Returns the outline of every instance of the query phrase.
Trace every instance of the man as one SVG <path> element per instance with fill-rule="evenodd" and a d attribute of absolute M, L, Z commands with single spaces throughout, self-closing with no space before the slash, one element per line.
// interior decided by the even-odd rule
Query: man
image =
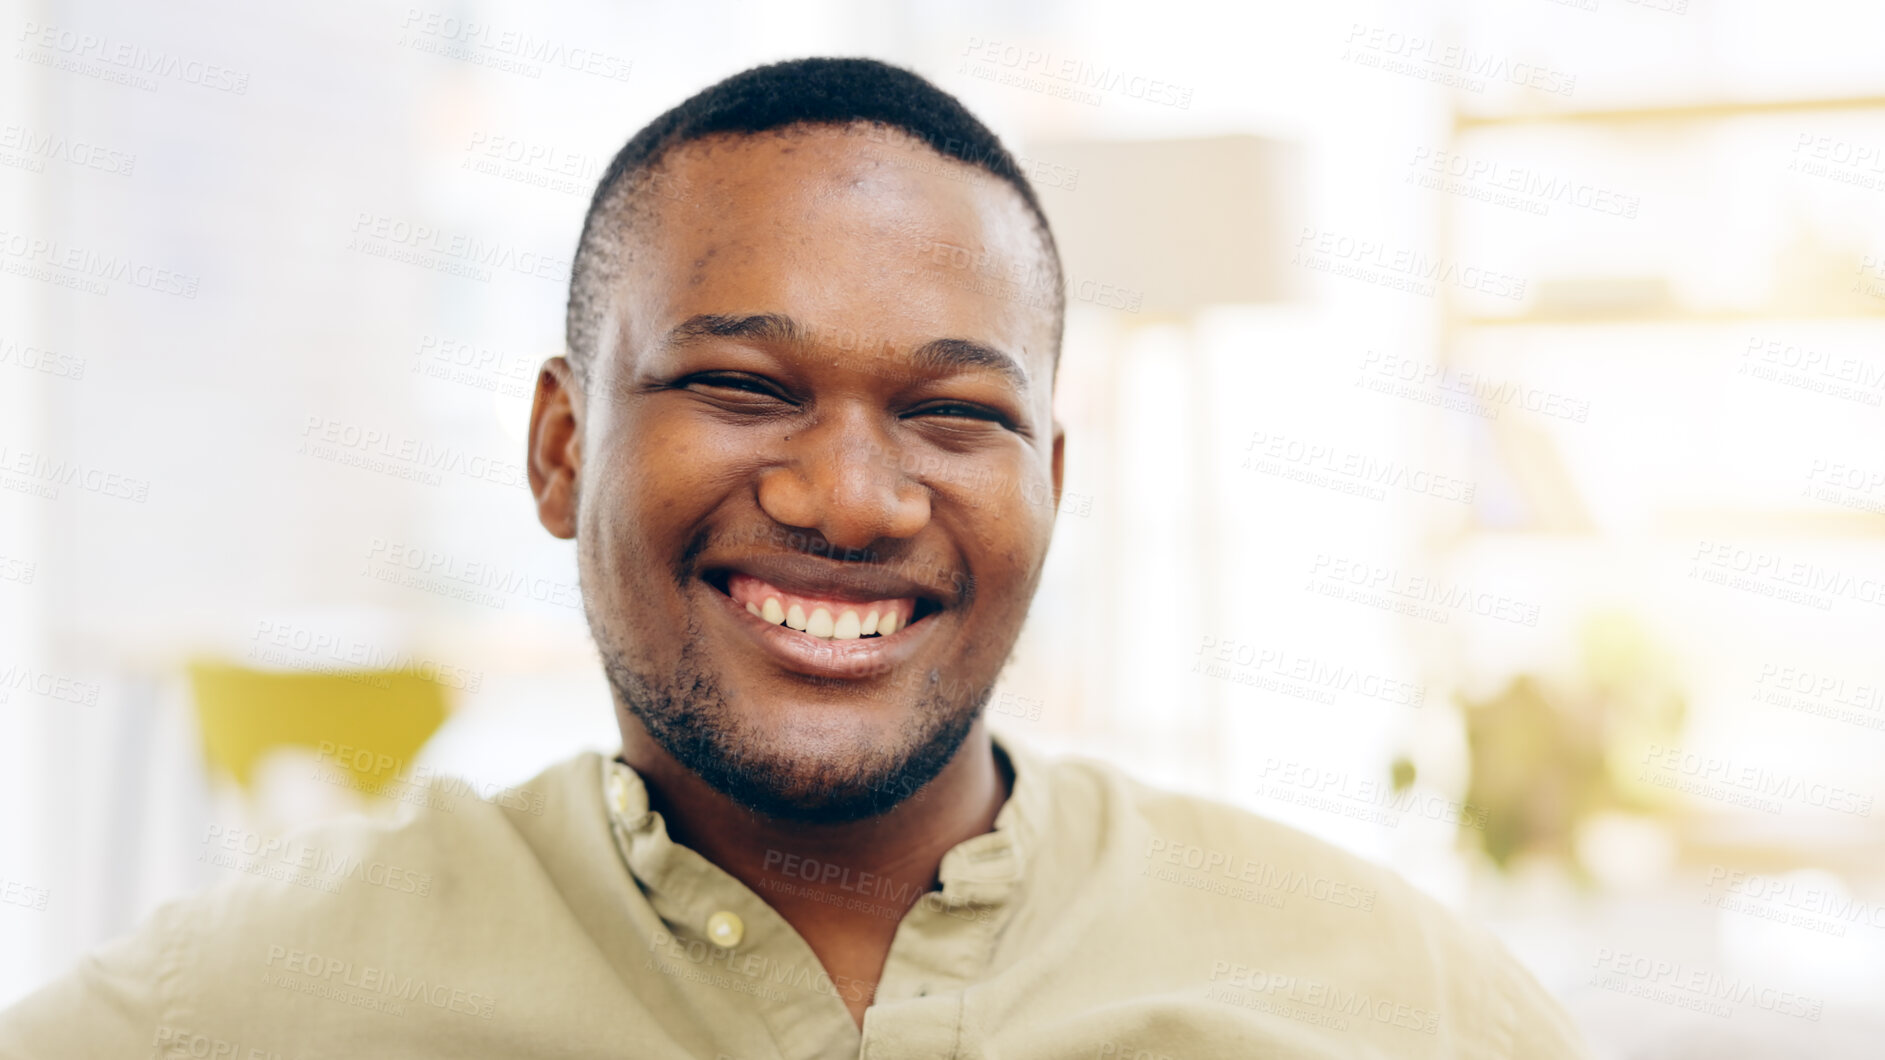
<path fill-rule="evenodd" d="M 623 733 L 619 760 L 584 754 L 537 777 L 527 798 L 413 813 L 397 825 L 329 824 L 299 841 L 430 882 L 425 894 L 349 876 L 338 891 L 245 879 L 172 906 L 0 1020 L 5 1056 L 162 1055 L 817 1057 L 1572 1056 L 1580 1047 L 1563 1013 L 1499 947 L 1386 873 L 1299 834 L 1234 809 L 1146 789 L 1095 763 L 1049 763 L 989 735 L 982 712 L 1037 587 L 1060 493 L 1063 437 L 1050 411 L 1063 312 L 1058 252 L 1033 192 L 995 137 L 950 97 L 914 75 L 873 61 L 809 60 L 754 69 L 711 87 L 638 132 L 599 183 L 575 258 L 566 353 L 541 371 L 527 456 L 540 521 L 577 545 L 584 599 Z"/>

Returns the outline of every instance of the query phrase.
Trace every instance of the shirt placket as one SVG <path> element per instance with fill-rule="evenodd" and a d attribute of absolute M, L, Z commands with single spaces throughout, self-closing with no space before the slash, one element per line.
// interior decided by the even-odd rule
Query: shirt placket
<path fill-rule="evenodd" d="M 940 1058 L 977 1055 L 976 1044 L 965 1038 L 967 990 L 986 974 L 998 937 L 1013 911 L 1020 880 L 1020 862 L 1012 831 L 998 831 L 974 838 L 950 851 L 939 870 L 943 888 L 924 895 L 898 925 L 872 1005 L 866 1012 L 858 1056 L 867 1060 L 916 1056 Z"/>
<path fill-rule="evenodd" d="M 693 851 L 670 841 L 658 816 L 647 811 L 645 789 L 631 769 L 612 761 L 605 775 L 605 790 L 617 843 L 626 864 L 670 934 L 669 940 L 647 939 L 651 952 L 701 990 L 725 990 L 724 1004 L 714 1005 L 732 1021 L 749 1015 L 762 1021 L 782 1060 L 815 1060 L 856 1054 L 860 1035 L 837 988 L 798 932 L 746 886 Z"/>
<path fill-rule="evenodd" d="M 619 761 L 608 762 L 604 787 L 618 848 L 656 913 L 686 945 L 721 946 L 730 969 L 784 992 L 784 998 L 756 996 L 745 1002 L 763 1019 L 783 1059 L 853 1056 L 882 1060 L 980 1055 L 965 1017 L 969 989 L 987 974 L 999 935 L 1020 902 L 1027 848 L 1044 795 L 1023 762 L 1000 740 L 997 749 L 1015 763 L 1015 786 L 992 831 L 959 844 L 947 853 L 938 869 L 942 890 L 926 893 L 901 919 L 861 1031 L 819 960 L 796 930 L 754 892 L 694 851 L 671 842 L 658 815 L 648 811 L 646 789 L 634 771 Z"/>

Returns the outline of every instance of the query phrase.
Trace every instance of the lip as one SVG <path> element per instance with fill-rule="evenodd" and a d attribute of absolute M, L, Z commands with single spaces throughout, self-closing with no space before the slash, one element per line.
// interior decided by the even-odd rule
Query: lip
<path fill-rule="evenodd" d="M 732 572 L 742 573 L 762 580 L 789 593 L 844 602 L 863 603 L 914 596 L 918 602 L 918 613 L 945 609 L 959 602 L 952 591 L 910 579 L 886 567 L 856 563 L 846 564 L 804 555 L 774 554 L 745 557 L 718 563 L 703 563 L 700 568 L 710 581 L 717 575 Z"/>
<path fill-rule="evenodd" d="M 933 612 L 887 636 L 846 640 L 818 638 L 756 617 L 725 593 L 703 578 L 698 583 L 701 590 L 712 595 L 733 627 L 783 669 L 803 676 L 858 681 L 885 676 L 910 660 L 927 643 L 945 612 Z M 823 590 L 829 596 L 834 589 L 828 583 Z M 882 582 L 871 585 L 871 591 L 881 588 Z"/>

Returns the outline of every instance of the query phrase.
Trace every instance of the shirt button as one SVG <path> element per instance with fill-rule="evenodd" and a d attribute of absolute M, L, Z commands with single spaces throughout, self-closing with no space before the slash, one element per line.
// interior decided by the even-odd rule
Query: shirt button
<path fill-rule="evenodd" d="M 617 771 L 611 771 L 607 784 L 609 803 L 617 815 L 625 815 L 628 808 L 628 786 L 624 777 Z"/>
<path fill-rule="evenodd" d="M 738 945 L 743 937 L 744 927 L 742 920 L 735 914 L 729 911 L 719 911 L 709 916 L 706 932 L 709 940 L 722 949 L 730 949 Z"/>

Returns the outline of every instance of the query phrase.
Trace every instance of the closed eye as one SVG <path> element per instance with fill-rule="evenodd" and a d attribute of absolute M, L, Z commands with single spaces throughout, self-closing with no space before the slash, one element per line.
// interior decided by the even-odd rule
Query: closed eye
<path fill-rule="evenodd" d="M 924 406 L 909 413 L 910 416 L 941 416 L 953 418 L 963 418 L 983 420 L 1009 426 L 1009 417 L 997 410 L 980 405 L 958 402 L 943 402 Z"/>
<path fill-rule="evenodd" d="M 789 404 L 796 404 L 780 387 L 762 377 L 739 373 L 709 372 L 687 376 L 672 384 L 673 389 L 684 389 L 730 391 Z M 734 398 L 741 404 L 762 404 L 746 398 Z"/>

